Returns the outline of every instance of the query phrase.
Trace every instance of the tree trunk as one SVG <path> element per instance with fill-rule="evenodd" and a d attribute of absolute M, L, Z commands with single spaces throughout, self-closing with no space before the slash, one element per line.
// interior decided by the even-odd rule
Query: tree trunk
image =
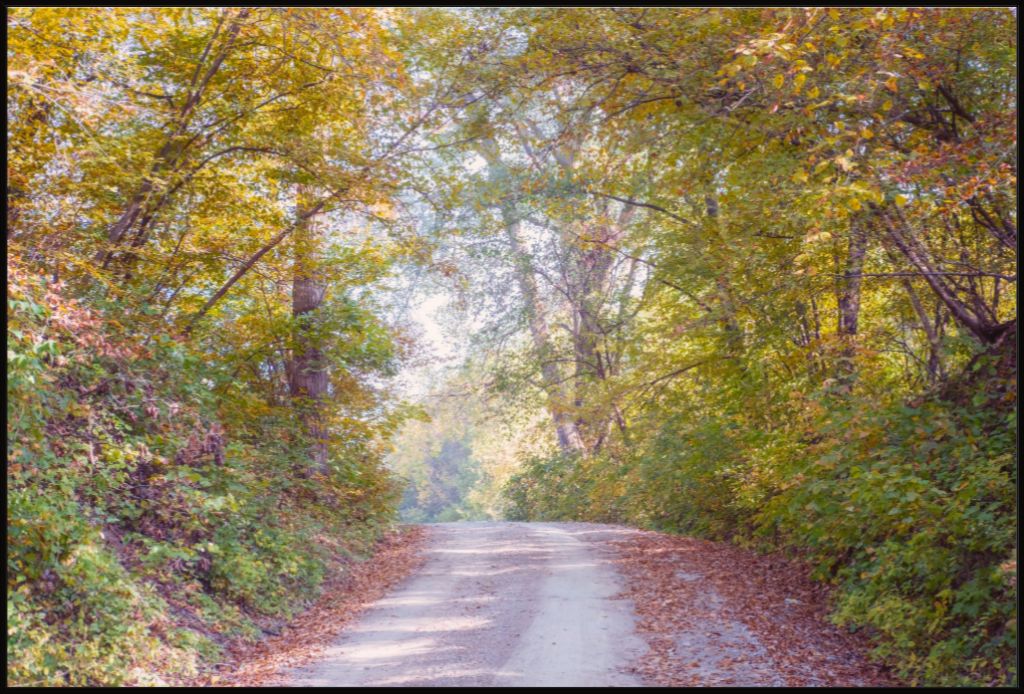
<path fill-rule="evenodd" d="M 984 311 L 973 309 L 960 299 L 955 288 L 946 283 L 943 275 L 931 261 L 929 254 L 897 208 L 893 208 L 891 213 L 883 208 L 879 210 L 878 217 L 884 224 L 889 237 L 898 249 L 921 274 L 938 298 L 945 304 L 954 320 L 969 331 L 984 344 L 991 345 L 999 341 L 1013 325 L 1013 321 L 1000 324 L 989 318 Z M 974 293 L 970 298 L 983 303 L 981 298 Z"/>
<path fill-rule="evenodd" d="M 738 356 L 743 350 L 743 334 L 737 321 L 735 304 L 728 277 L 728 265 L 726 255 L 726 244 L 720 229 L 719 208 L 717 199 L 711 193 L 704 196 L 708 232 L 710 236 L 709 254 L 714 264 L 715 280 L 715 289 L 721 313 L 720 323 L 724 331 L 729 352 L 733 356 Z"/>
<path fill-rule="evenodd" d="M 549 331 L 535 277 L 529 258 L 519 238 L 520 221 L 514 209 L 514 202 L 506 196 L 499 205 L 505 231 L 516 268 L 516 280 L 524 301 L 524 307 L 535 352 L 540 363 L 541 376 L 547 396 L 546 406 L 552 418 L 560 450 L 564 453 L 580 452 L 584 449 L 579 431 L 566 410 L 566 397 L 558 367 L 552 358 L 553 350 L 550 342 Z M 484 140 L 479 143 L 479 151 L 488 164 L 489 179 L 496 187 L 507 186 L 509 182 L 509 175 L 501 159 L 497 144 L 492 140 Z"/>
<path fill-rule="evenodd" d="M 636 210 L 636 206 L 626 203 L 614 222 L 600 224 L 587 230 L 587 238 L 593 241 L 580 249 L 577 239 L 563 239 L 567 246 L 574 249 L 576 260 L 574 269 L 575 281 L 569 291 L 574 317 L 573 345 L 575 358 L 574 401 L 577 410 L 582 412 L 587 400 L 588 391 L 594 383 L 603 382 L 612 376 L 613 365 L 600 348 L 603 341 L 606 345 L 608 335 L 601 319 L 606 303 L 611 295 L 613 276 L 613 250 L 623 235 Z M 576 426 L 588 448 L 593 451 L 599 451 L 609 425 L 615 420 L 617 405 L 612 402 L 611 410 L 580 417 L 576 420 Z M 603 200 L 593 214 L 598 219 L 608 219 L 607 200 Z M 618 421 L 621 430 L 625 429 L 624 420 L 619 416 Z"/>
<path fill-rule="evenodd" d="M 847 263 L 838 298 L 838 334 L 845 337 L 857 335 L 861 293 L 862 274 L 867 245 L 868 236 L 864 220 L 855 220 L 851 225 Z"/>
<path fill-rule="evenodd" d="M 921 327 L 925 334 L 929 344 L 929 357 L 927 365 L 929 380 L 934 383 L 945 375 L 941 359 L 942 344 L 938 331 L 940 325 L 941 313 L 937 312 L 935 325 L 932 324 L 912 284 L 909 279 L 903 278 L 901 283 L 907 292 L 912 306 L 919 319 Z"/>
<path fill-rule="evenodd" d="M 565 453 L 578 452 L 583 449 L 583 443 L 577 426 L 566 411 L 566 396 L 558 366 L 552 358 L 553 350 L 550 344 L 549 331 L 535 278 L 529 265 L 529 260 L 519 239 L 519 222 L 512 217 L 511 210 L 502 209 L 502 214 L 508 240 L 517 264 L 517 281 L 524 300 L 524 306 L 535 351 L 540 362 L 541 374 L 547 395 L 547 407 L 552 417 L 560 450 Z"/>
<path fill-rule="evenodd" d="M 837 367 L 837 378 L 846 391 L 852 388 L 855 371 L 854 361 L 855 351 L 855 339 L 858 332 L 859 308 L 860 310 L 862 275 L 868 240 L 866 220 L 860 218 L 852 220 L 850 227 L 849 247 L 843 279 L 839 282 L 837 302 L 838 306 L 838 321 L 837 332 L 842 343 L 841 352 Z"/>
<path fill-rule="evenodd" d="M 310 455 L 316 471 L 323 473 L 328 471 L 327 431 L 325 421 L 325 400 L 328 394 L 329 370 L 321 346 L 323 337 L 320 333 L 320 322 L 319 310 L 326 295 L 326 286 L 319 263 L 318 252 L 322 244 L 323 230 L 321 217 L 308 214 L 314 203 L 309 190 L 304 186 L 300 186 L 297 195 L 297 212 L 299 220 L 293 235 L 294 255 L 292 301 L 292 312 L 294 324 L 293 355 L 290 371 L 290 393 L 307 434 L 312 440 Z"/>

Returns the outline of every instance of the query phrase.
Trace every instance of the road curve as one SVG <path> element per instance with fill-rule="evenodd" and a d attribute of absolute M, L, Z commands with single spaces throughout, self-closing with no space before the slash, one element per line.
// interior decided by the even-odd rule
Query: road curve
<path fill-rule="evenodd" d="M 389 595 L 373 604 L 330 646 L 321 660 L 288 673 L 289 686 L 642 686 L 640 680 L 624 670 L 647 646 L 634 632 L 634 618 L 630 601 L 614 598 L 622 585 L 602 540 L 626 537 L 630 529 L 583 523 L 462 522 L 430 525 L 424 567 Z"/>

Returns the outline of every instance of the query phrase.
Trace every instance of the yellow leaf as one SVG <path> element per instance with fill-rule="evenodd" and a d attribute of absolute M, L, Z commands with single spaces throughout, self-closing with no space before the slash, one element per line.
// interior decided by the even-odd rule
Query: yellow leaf
<path fill-rule="evenodd" d="M 881 107 L 883 111 L 888 111 L 892 108 L 893 104 L 892 101 L 887 99 L 882 105 L 882 107 Z"/>
<path fill-rule="evenodd" d="M 776 75 L 776 76 L 773 80 L 773 84 L 776 88 L 780 88 L 784 85 L 785 78 L 784 74 L 781 73 Z"/>
<path fill-rule="evenodd" d="M 803 183 L 808 181 L 808 175 L 802 168 L 793 174 L 792 179 L 795 182 Z"/>
<path fill-rule="evenodd" d="M 874 133 L 868 128 L 864 128 L 861 132 L 861 137 L 865 139 L 871 139 L 874 137 Z"/>
<path fill-rule="evenodd" d="M 898 81 L 896 77 L 892 77 L 885 82 L 885 86 L 892 92 L 898 92 Z"/>
<path fill-rule="evenodd" d="M 895 200 L 898 206 L 905 206 L 909 200 L 909 198 L 902 194 L 898 194 L 895 196 Z"/>

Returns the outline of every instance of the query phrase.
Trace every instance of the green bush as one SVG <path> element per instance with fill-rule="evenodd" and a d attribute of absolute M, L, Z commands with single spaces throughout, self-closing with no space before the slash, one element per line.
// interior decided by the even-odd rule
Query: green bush
<path fill-rule="evenodd" d="M 9 354 L 8 423 L 8 682 L 15 685 L 105 685 L 161 683 L 196 673 L 204 660 L 216 657 L 220 645 L 178 624 L 181 607 L 190 605 L 211 629 L 229 638 L 256 639 L 261 633 L 250 617 L 288 617 L 314 595 L 325 578 L 329 558 L 347 545 L 364 551 L 394 519 L 398 487 L 384 469 L 378 452 L 354 440 L 329 476 L 310 478 L 298 473 L 309 466 L 291 407 L 271 408 L 253 391 L 168 337 L 147 340 L 123 334 L 118 325 L 59 297 L 39 278 L 20 274 L 15 266 L 8 289 Z"/>
<path fill-rule="evenodd" d="M 822 578 L 834 578 L 841 586 L 835 619 L 839 624 L 870 628 L 878 637 L 877 654 L 893 664 L 912 683 L 967 684 L 986 673 L 1006 673 L 1016 648 L 1015 575 L 1000 568 L 1012 556 L 1016 531 L 1016 465 L 1014 457 L 1015 419 L 998 412 L 968 411 L 934 399 L 916 407 L 869 408 L 866 403 L 836 413 L 822 429 L 823 441 L 808 450 L 802 463 L 793 462 L 792 483 L 767 505 L 759 519 L 762 528 L 781 531 L 787 543 L 806 549 Z"/>
<path fill-rule="evenodd" d="M 586 479 L 582 473 L 580 457 L 569 455 L 547 457 L 535 457 L 524 461 L 520 470 L 507 481 L 504 490 L 508 505 L 507 517 L 511 520 L 522 521 L 549 521 L 585 519 L 590 516 L 588 507 L 590 502 L 588 495 L 583 492 L 582 485 L 586 484 Z"/>
<path fill-rule="evenodd" d="M 150 629 L 161 619 L 163 605 L 148 588 L 134 580 L 105 545 L 101 532 L 84 518 L 74 501 L 52 494 L 43 495 L 32 489 L 12 489 L 8 499 L 8 677 L 11 682 L 46 686 L 59 685 L 81 686 L 97 682 L 122 683 L 134 664 L 154 657 L 160 644 Z"/>

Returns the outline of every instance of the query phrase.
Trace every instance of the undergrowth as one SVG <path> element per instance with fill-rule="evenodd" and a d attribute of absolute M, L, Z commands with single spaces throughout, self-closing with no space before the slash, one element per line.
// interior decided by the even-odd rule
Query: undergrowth
<path fill-rule="evenodd" d="M 254 640 L 313 598 L 336 558 L 364 553 L 392 520 L 399 490 L 369 449 L 356 450 L 349 458 L 335 457 L 331 476 L 300 474 L 308 465 L 289 408 L 268 405 L 175 340 L 162 335 L 149 340 L 126 333 L 115 320 L 84 308 L 9 259 L 8 310 L 8 683 L 12 685 L 124 685 L 183 682 L 216 660 L 231 640 Z"/>

